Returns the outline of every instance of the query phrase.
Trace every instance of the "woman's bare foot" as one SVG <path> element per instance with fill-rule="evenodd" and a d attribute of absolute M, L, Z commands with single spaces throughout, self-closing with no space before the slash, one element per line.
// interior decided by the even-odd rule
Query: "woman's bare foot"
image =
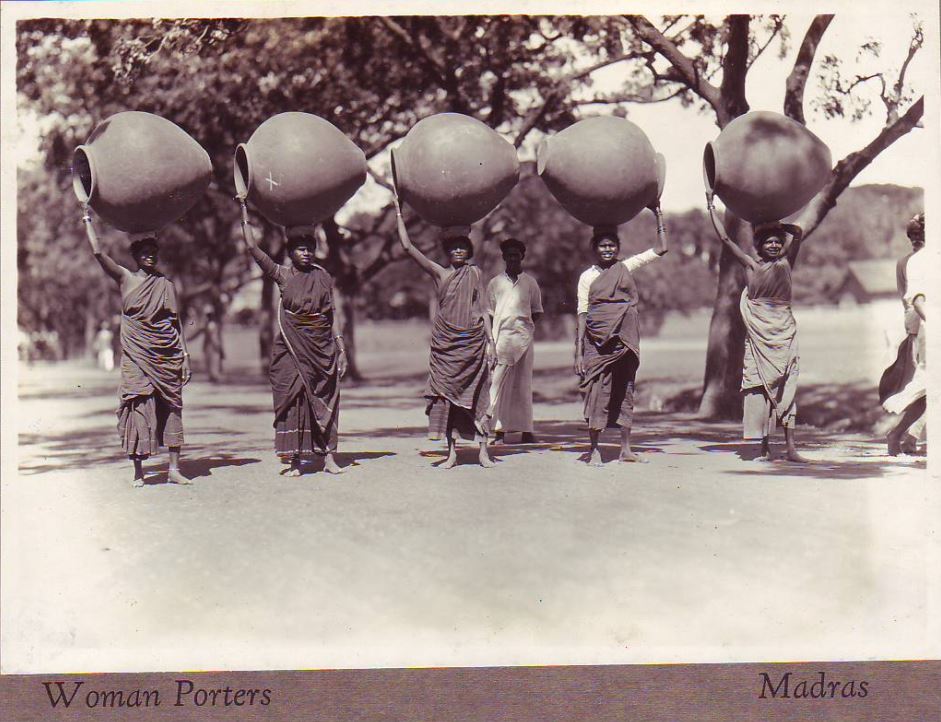
<path fill-rule="evenodd" d="M 601 467 L 604 465 L 600 451 L 597 449 L 592 450 L 589 458 L 587 462 L 589 466 L 597 467 Z"/>
<path fill-rule="evenodd" d="M 810 459 L 802 456 L 798 453 L 796 449 L 788 449 L 786 453 L 785 458 L 789 461 L 797 463 L 810 463 Z"/>
<path fill-rule="evenodd" d="M 179 469 L 170 469 L 168 472 L 168 482 L 179 485 L 192 485 L 192 481 L 181 473 Z"/>
<path fill-rule="evenodd" d="M 331 474 L 341 474 L 345 472 L 347 468 L 338 466 L 333 454 L 326 454 L 324 461 L 324 471 Z"/>
<path fill-rule="evenodd" d="M 280 471 L 280 475 L 290 477 L 298 477 L 302 475 L 301 462 L 299 457 L 295 457 L 291 459 L 289 468 Z"/>
<path fill-rule="evenodd" d="M 621 451 L 619 455 L 618 461 L 628 463 L 647 463 L 647 460 L 630 450 L 625 451 Z"/>
<path fill-rule="evenodd" d="M 131 488 L 140 488 L 145 485 L 145 481 L 143 477 L 135 477 L 131 483 Z"/>
<path fill-rule="evenodd" d="M 491 468 L 495 466 L 494 460 L 490 457 L 489 453 L 485 444 L 481 444 L 479 455 L 479 462 L 482 467 L 487 468 Z"/>
<path fill-rule="evenodd" d="M 444 462 L 443 462 L 437 467 L 444 469 L 451 469 L 456 465 L 457 461 L 457 457 L 456 450 L 452 448 L 449 452 Z"/>

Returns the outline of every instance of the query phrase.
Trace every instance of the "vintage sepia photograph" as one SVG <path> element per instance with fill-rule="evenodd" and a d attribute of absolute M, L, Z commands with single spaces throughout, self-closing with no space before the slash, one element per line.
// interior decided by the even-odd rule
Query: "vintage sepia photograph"
<path fill-rule="evenodd" d="M 929 416 L 938 399 L 928 380 L 928 316 L 938 311 L 940 157 L 938 4 L 907 0 L 895 3 L 839 3 L 826 15 L 808 3 L 687 3 L 680 15 L 651 3 L 545 4 L 271 3 L 3 3 L 2 430 L 0 621 L 3 673 L 306 669 L 938 658 L 939 475 L 929 460 Z"/>

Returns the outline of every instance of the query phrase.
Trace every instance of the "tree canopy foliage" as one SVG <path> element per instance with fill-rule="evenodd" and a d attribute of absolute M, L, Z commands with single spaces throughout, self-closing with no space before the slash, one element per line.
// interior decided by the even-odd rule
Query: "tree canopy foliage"
<path fill-rule="evenodd" d="M 596 112 L 627 114 L 632 103 L 676 102 L 714 115 L 719 128 L 749 109 L 745 82 L 757 59 L 770 52 L 784 59 L 794 31 L 784 16 L 553 16 L 454 16 L 251 19 L 30 20 L 17 23 L 17 85 L 19 109 L 39 127 L 41 168 L 20 170 L 19 256 L 21 317 L 52 324 L 49 298 L 67 299 L 80 318 L 107 312 L 92 264 L 84 262 L 78 207 L 67 190 L 70 155 L 100 120 L 128 108 L 156 113 L 180 125 L 209 151 L 214 171 L 209 194 L 163 237 L 162 261 L 182 287 L 184 301 L 223 308 L 258 273 L 237 249 L 237 209 L 233 201 L 232 152 L 262 121 L 279 112 L 305 109 L 334 123 L 365 151 L 376 187 L 388 189 L 386 151 L 422 117 L 445 110 L 466 113 L 484 121 L 518 146 Z M 806 27 L 787 81 L 783 112 L 803 123 L 807 88 L 812 108 L 850 120 L 873 111 L 861 91 L 877 84 L 886 113 L 884 129 L 869 144 L 837 162 L 830 183 L 810 205 L 802 222 L 813 233 L 857 174 L 920 120 L 923 102 L 908 84 L 906 70 L 924 40 L 916 22 L 908 54 L 891 76 L 881 59 L 873 71 L 860 76 L 835 57 L 816 58 L 816 50 L 833 16 L 818 16 Z M 650 308 L 700 304 L 711 273 L 719 273 L 705 394 L 727 393 L 741 340 L 741 325 L 734 316 L 743 277 L 709 240 L 698 211 L 667 219 L 677 250 L 642 292 Z M 355 312 L 378 293 L 372 281 L 400 259 L 392 222 L 391 197 L 381 194 L 375 211 L 323 224 L 329 251 L 324 263 L 334 276 L 348 312 L 347 344 L 352 346 Z M 531 242 L 553 307 L 564 312 L 575 263 L 580 263 L 578 232 L 534 179 L 527 177 L 507 202 L 484 225 L 484 234 L 499 233 L 501 224 Z M 593 88 L 593 74 L 614 64 L 623 71 L 621 87 L 602 93 Z M 408 222 L 418 245 L 432 249 L 436 235 L 414 216 Z M 623 231 L 631 243 L 647 234 L 643 215 Z M 263 223 L 266 247 L 278 255 L 281 235 Z M 860 49 L 871 57 L 879 52 L 879 44 L 860 38 Z M 270 314 L 261 324 L 262 347 L 271 334 Z M 116 234 L 107 234 L 119 254 L 123 243 Z M 273 292 L 268 285 L 262 299 L 269 308 Z M 678 285 L 673 280 L 679 272 L 689 281 Z"/>

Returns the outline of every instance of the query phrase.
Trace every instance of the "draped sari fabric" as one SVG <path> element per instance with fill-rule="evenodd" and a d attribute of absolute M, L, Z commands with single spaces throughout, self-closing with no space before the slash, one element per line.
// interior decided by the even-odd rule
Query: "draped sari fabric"
<path fill-rule="evenodd" d="M 590 283 L 586 324 L 586 342 L 583 351 L 584 374 L 579 385 L 584 399 L 584 416 L 590 429 L 597 430 L 631 425 L 633 417 L 633 401 L 634 379 L 639 362 L 639 325 L 637 288 L 630 271 L 623 262 L 617 262 L 603 271 Z"/>
<path fill-rule="evenodd" d="M 269 374 L 272 387 L 278 453 L 282 455 L 324 453 L 336 450 L 339 401 L 338 354 L 333 332 L 332 279 L 325 269 L 317 267 L 307 272 L 300 272 L 292 267 L 285 270 L 279 314 L 280 333 L 274 342 Z"/>
<path fill-rule="evenodd" d="M 277 284 L 281 293 L 278 320 L 279 332 L 273 344 L 269 372 L 273 400 L 276 453 L 284 459 L 313 454 L 324 454 L 336 450 L 339 407 L 339 388 L 338 350 L 333 331 L 333 279 L 325 269 L 315 264 L 308 272 L 299 270 L 291 264 L 279 265 L 261 250 L 252 253 L 263 272 Z"/>
<path fill-rule="evenodd" d="M 445 433 L 471 439 L 477 439 L 486 434 L 486 421 L 489 402 L 489 371 L 486 361 L 487 337 L 483 320 L 484 313 L 480 270 L 476 266 L 465 265 L 456 269 L 438 287 L 438 308 L 432 329 L 428 380 L 424 393 L 427 403 L 426 412 L 429 417 L 429 438 L 438 439 Z"/>
<path fill-rule="evenodd" d="M 182 379 L 183 347 L 179 332 L 177 299 L 174 284 L 160 273 L 148 274 L 138 285 L 134 285 L 138 277 L 128 272 L 121 281 L 122 311 L 120 336 L 122 355 L 118 428 L 124 451 L 130 456 L 147 457 L 162 445 L 174 447 L 182 445 Z"/>
<path fill-rule="evenodd" d="M 740 309 L 746 332 L 742 385 L 745 396 L 744 421 L 746 439 L 763 438 L 769 435 L 777 423 L 792 428 L 796 419 L 796 391 L 799 372 L 799 358 L 796 323 L 791 306 L 791 265 L 785 257 L 777 260 L 759 263 L 741 297 Z"/>
<path fill-rule="evenodd" d="M 912 404 L 922 402 L 926 397 L 927 380 L 926 375 L 924 326 L 913 304 L 913 294 L 909 294 L 908 267 L 909 262 L 917 264 L 922 258 L 923 250 L 917 250 L 907 255 L 898 262 L 896 271 L 898 291 L 902 299 L 906 337 L 900 343 L 895 361 L 882 375 L 879 385 L 880 402 L 886 411 L 896 414 L 902 413 Z M 909 432 L 916 436 L 921 433 L 925 419 L 922 416 Z"/>

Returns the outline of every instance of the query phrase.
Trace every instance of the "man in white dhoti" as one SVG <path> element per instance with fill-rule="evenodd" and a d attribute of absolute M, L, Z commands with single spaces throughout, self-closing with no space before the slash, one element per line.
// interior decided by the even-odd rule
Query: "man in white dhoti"
<path fill-rule="evenodd" d="M 495 432 L 493 444 L 502 443 L 506 432 L 522 432 L 522 443 L 534 443 L 533 426 L 532 392 L 534 323 L 543 313 L 540 289 L 535 279 L 521 270 L 526 246 L 517 239 L 509 238 L 500 243 L 506 271 L 493 278 L 488 285 L 488 307 L 491 317 L 496 350 L 496 362 L 490 388 L 490 414 Z"/>
<path fill-rule="evenodd" d="M 920 213 L 909 222 L 907 232 L 913 248 L 912 253 L 900 260 L 897 269 L 898 288 L 903 302 L 906 337 L 900 345 L 897 359 L 885 372 L 880 382 L 880 399 L 885 410 L 901 416 L 887 437 L 889 454 L 894 456 L 900 453 L 914 453 L 925 424 L 926 408 L 925 300 L 926 289 L 930 279 L 930 271 L 925 253 L 924 214 Z"/>

